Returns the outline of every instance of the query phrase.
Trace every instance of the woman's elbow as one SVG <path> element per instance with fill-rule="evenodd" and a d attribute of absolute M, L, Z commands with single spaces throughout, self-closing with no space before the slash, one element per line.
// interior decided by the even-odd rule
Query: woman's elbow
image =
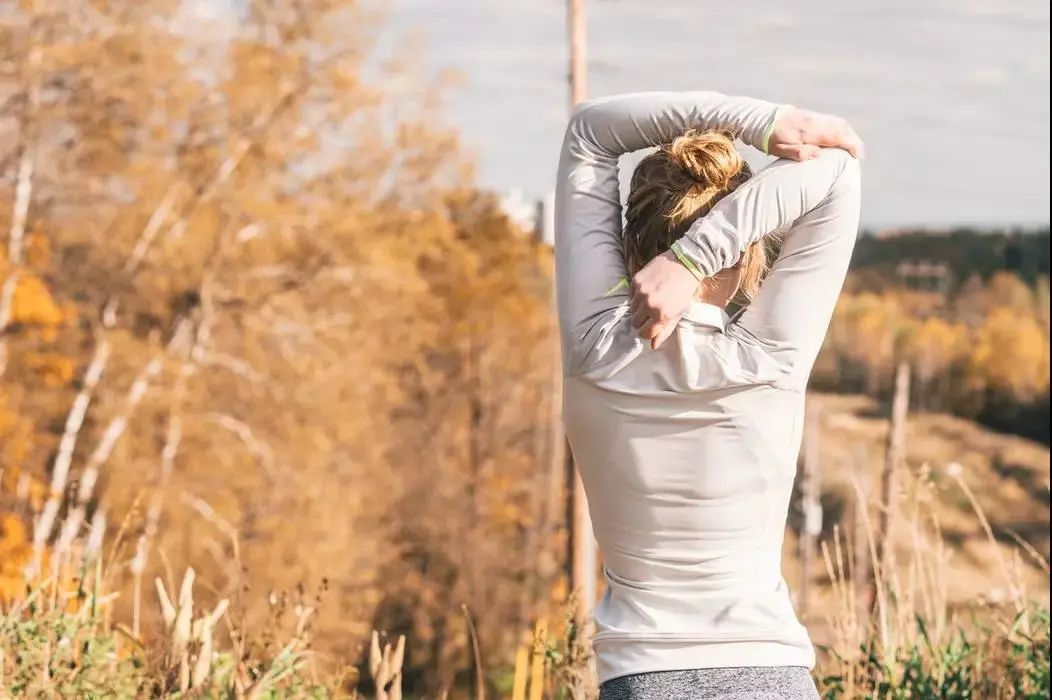
<path fill-rule="evenodd" d="M 858 193 L 861 189 L 861 163 L 859 159 L 853 156 L 845 150 L 838 148 L 825 148 L 820 157 L 826 160 L 836 173 L 833 189 L 837 191 Z"/>
<path fill-rule="evenodd" d="M 605 100 L 601 98 L 592 98 L 577 103 L 572 109 L 567 123 L 566 132 L 567 139 L 588 142 L 592 129 L 592 123 L 594 119 L 596 110 Z"/>
<path fill-rule="evenodd" d="M 563 150 L 579 158 L 594 159 L 608 155 L 607 150 L 599 141 L 596 132 L 603 122 L 603 105 L 607 100 L 603 98 L 595 98 L 579 102 L 572 110 L 564 133 Z"/>

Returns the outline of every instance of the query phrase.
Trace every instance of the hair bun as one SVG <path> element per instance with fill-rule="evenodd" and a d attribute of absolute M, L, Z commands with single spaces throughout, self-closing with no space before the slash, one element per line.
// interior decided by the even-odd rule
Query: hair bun
<path fill-rule="evenodd" d="M 735 147 L 732 134 L 724 131 L 703 131 L 691 130 L 681 136 L 676 138 L 667 149 L 672 161 L 680 167 L 692 178 L 707 189 L 724 190 L 730 187 L 734 178 L 742 172 L 745 162 Z"/>

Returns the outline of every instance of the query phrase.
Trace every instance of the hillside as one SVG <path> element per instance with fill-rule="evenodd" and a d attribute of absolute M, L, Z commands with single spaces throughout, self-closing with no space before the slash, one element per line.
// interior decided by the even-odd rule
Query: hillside
<path fill-rule="evenodd" d="M 1002 559 L 1015 574 L 1014 552 L 1020 550 L 1011 533 L 1029 542 L 1047 561 L 1049 554 L 1049 484 L 1050 452 L 1046 446 L 1019 437 L 997 433 L 965 419 L 938 413 L 915 413 L 910 416 L 907 434 L 907 464 L 911 474 L 929 466 L 937 498 L 930 504 L 949 550 L 946 575 L 948 599 L 958 603 L 977 600 L 998 602 L 1010 596 L 1000 563 Z M 842 532 L 850 533 L 854 504 L 854 482 L 869 485 L 871 518 L 876 511 L 874 498 L 878 495 L 888 427 L 886 408 L 866 396 L 814 393 L 809 396 L 809 413 L 818 414 L 821 433 L 819 452 L 822 466 L 822 502 L 826 514 L 822 539 L 831 540 L 833 526 L 839 523 Z M 1028 597 L 1048 601 L 1049 576 L 1033 558 L 1019 556 L 1021 579 L 1026 583 Z M 1000 544 L 999 553 L 994 550 L 962 489 L 950 477 L 953 462 L 961 465 L 963 481 L 972 489 Z M 800 576 L 796 532 L 800 522 L 799 512 L 792 513 L 786 543 L 786 577 L 791 586 L 798 586 Z M 819 604 L 806 621 L 821 643 L 827 608 Z M 916 546 L 910 531 L 898 530 L 895 544 L 900 552 Z"/>

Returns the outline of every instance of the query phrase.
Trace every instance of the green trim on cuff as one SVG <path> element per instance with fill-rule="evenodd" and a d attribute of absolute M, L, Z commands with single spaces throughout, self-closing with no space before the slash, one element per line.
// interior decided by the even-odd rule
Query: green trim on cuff
<path fill-rule="evenodd" d="M 629 287 L 629 281 L 627 277 L 621 277 L 619 281 L 604 294 L 604 298 L 610 296 L 620 291 Z"/>
<path fill-rule="evenodd" d="M 705 275 L 700 270 L 682 251 L 679 241 L 677 240 L 672 245 L 670 249 L 681 264 L 688 269 L 694 277 L 700 281 L 704 279 Z"/>
<path fill-rule="evenodd" d="M 769 154 L 769 143 L 773 130 L 778 119 L 782 112 L 788 105 L 781 105 L 776 108 L 771 120 L 764 133 L 761 150 L 766 154 Z"/>

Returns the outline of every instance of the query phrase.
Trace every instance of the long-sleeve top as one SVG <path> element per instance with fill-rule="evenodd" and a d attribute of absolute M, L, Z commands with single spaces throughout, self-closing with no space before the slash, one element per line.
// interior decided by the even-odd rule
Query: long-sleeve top
<path fill-rule="evenodd" d="M 857 235 L 860 200 L 859 163 L 841 149 L 828 149 L 806 162 L 776 161 L 722 200 L 680 238 L 678 249 L 706 276 L 733 265 L 750 243 L 776 231 L 784 237 L 780 252 L 751 304 L 733 321 L 720 308 L 694 301 L 663 346 L 653 351 L 632 325 L 621 235 L 618 156 L 671 141 L 690 128 L 728 128 L 746 143 L 762 148 L 777 115 L 777 104 L 707 92 L 633 94 L 586 101 L 574 112 L 567 129 L 560 159 L 556 200 L 556 267 L 564 382 L 564 414 L 568 439 L 584 484 L 607 584 L 595 611 L 594 645 L 600 682 L 622 675 L 653 671 L 732 666 L 814 665 L 814 652 L 806 631 L 796 618 L 781 569 L 781 547 L 802 432 L 805 386 L 840 292 Z"/>

